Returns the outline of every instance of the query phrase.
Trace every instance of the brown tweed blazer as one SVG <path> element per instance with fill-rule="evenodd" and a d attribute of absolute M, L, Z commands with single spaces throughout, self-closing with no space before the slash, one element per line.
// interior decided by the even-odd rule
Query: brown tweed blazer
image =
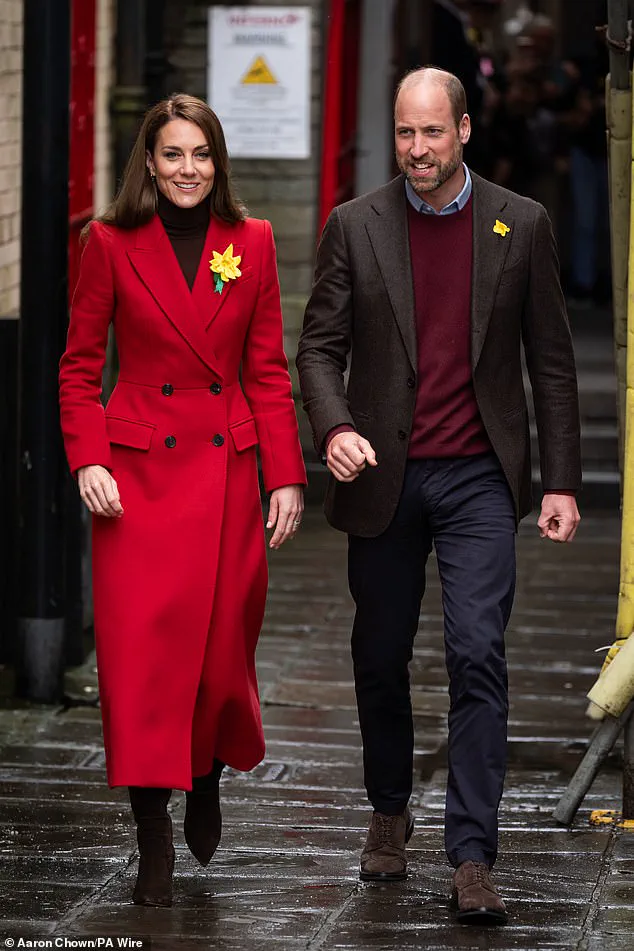
<path fill-rule="evenodd" d="M 377 454 L 378 467 L 365 469 L 353 483 L 338 483 L 331 477 L 325 505 L 328 520 L 336 529 L 370 538 L 383 532 L 392 520 L 402 488 L 416 396 L 417 344 L 404 182 L 401 175 L 383 187 L 335 208 L 327 221 L 318 250 L 314 286 L 307 308 L 296 360 L 304 404 L 312 426 L 316 448 L 321 452 L 327 432 L 339 424 L 349 424 L 370 441 Z M 521 363 L 522 342 L 533 391 L 544 491 L 578 491 L 581 481 L 579 416 L 574 354 L 559 278 L 557 254 L 549 220 L 543 206 L 473 175 L 473 257 L 471 319 L 471 354 L 474 389 L 482 420 L 505 474 L 514 499 L 518 521 L 531 509 L 530 437 Z M 498 219 L 510 229 L 504 236 L 493 230 Z"/>

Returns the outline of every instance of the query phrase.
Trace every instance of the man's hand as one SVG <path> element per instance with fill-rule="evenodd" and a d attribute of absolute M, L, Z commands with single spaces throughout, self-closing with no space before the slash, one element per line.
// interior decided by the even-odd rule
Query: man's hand
<path fill-rule="evenodd" d="M 574 539 L 578 525 L 580 521 L 580 516 L 574 496 L 554 493 L 546 493 L 543 498 L 540 517 L 537 522 L 541 538 L 547 538 L 555 542 L 570 542 Z"/>
<path fill-rule="evenodd" d="M 370 443 L 356 432 L 343 432 L 334 436 L 329 443 L 327 449 L 327 467 L 339 482 L 353 482 L 367 465 L 377 466 L 376 455 Z"/>
<path fill-rule="evenodd" d="M 107 469 L 99 465 L 90 465 L 77 469 L 77 477 L 81 498 L 91 513 L 110 518 L 120 518 L 124 515 L 116 482 Z"/>

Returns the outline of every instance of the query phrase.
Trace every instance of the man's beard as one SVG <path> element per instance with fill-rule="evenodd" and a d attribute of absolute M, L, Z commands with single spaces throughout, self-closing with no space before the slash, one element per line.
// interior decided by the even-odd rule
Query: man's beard
<path fill-rule="evenodd" d="M 399 162 L 399 166 L 413 189 L 419 196 L 436 190 L 452 177 L 462 164 L 463 158 L 463 147 L 458 143 L 450 160 L 444 164 L 434 160 L 429 160 L 424 164 L 433 164 L 436 169 L 436 173 L 432 178 L 420 179 L 412 174 L 410 166 L 410 160 L 406 160 L 402 163 Z"/>

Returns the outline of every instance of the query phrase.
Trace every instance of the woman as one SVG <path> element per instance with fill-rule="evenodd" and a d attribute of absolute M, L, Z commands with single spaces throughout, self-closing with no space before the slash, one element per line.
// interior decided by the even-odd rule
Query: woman
<path fill-rule="evenodd" d="M 262 759 L 264 750 L 254 659 L 265 604 L 267 573 L 255 447 L 259 444 L 265 487 L 271 494 L 267 526 L 274 529 L 269 547 L 276 549 L 295 534 L 301 520 L 305 475 L 282 337 L 282 323 L 274 244 L 269 222 L 246 218 L 232 192 L 226 144 L 219 120 L 203 101 L 178 94 L 148 110 L 131 154 L 118 196 L 106 214 L 92 223 L 73 302 L 67 348 L 60 365 L 61 417 L 67 457 L 93 521 L 93 583 L 96 642 L 108 783 L 128 786 L 141 857 L 133 899 L 136 904 L 171 905 L 174 852 L 167 806 L 172 788 L 186 790 L 185 838 L 193 854 L 206 866 L 220 840 L 219 778 L 224 764 L 248 771 Z M 109 324 L 113 323 L 121 371 L 105 412 L 99 399 Z"/>

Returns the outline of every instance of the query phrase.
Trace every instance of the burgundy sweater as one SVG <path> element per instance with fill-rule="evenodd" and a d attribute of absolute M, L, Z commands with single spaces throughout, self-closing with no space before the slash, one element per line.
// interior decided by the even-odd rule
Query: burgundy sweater
<path fill-rule="evenodd" d="M 479 414 L 472 382 L 470 327 L 472 259 L 472 198 L 462 210 L 443 216 L 418 213 L 408 201 L 407 208 L 417 330 L 418 356 L 418 388 L 408 456 L 412 458 L 433 458 L 462 457 L 490 451 L 491 446 Z"/>

